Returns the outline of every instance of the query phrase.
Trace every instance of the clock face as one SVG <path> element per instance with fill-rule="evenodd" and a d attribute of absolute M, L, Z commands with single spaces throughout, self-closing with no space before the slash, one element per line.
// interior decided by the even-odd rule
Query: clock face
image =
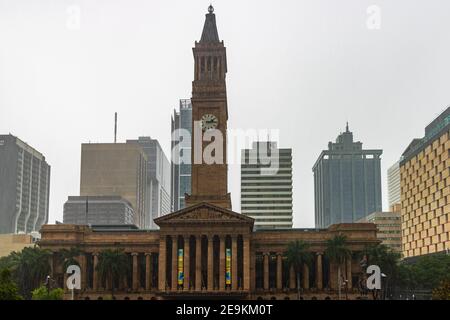
<path fill-rule="evenodd" d="M 204 131 L 214 129 L 216 128 L 218 124 L 218 120 L 217 117 L 211 114 L 206 114 L 202 116 L 201 120 L 202 128 Z"/>

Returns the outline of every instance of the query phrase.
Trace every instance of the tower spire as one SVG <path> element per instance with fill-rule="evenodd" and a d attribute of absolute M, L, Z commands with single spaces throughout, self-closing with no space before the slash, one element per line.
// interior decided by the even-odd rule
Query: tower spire
<path fill-rule="evenodd" d="M 220 42 L 216 24 L 216 21 L 214 12 L 214 8 L 211 4 L 208 8 L 208 13 L 206 14 L 206 18 L 201 38 L 200 43 L 211 43 Z"/>
<path fill-rule="evenodd" d="M 349 129 L 349 124 L 347 120 L 346 125 L 346 132 L 349 133 L 350 132 Z"/>

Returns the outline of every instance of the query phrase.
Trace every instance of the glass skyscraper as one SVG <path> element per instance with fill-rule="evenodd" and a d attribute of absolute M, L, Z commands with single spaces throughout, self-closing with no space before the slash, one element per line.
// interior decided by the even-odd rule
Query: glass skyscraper
<path fill-rule="evenodd" d="M 172 208 L 174 212 L 185 207 L 185 201 L 184 194 L 191 194 L 191 162 L 187 163 L 182 163 L 180 160 L 181 157 L 187 157 L 191 160 L 191 146 L 192 126 L 192 105 L 190 99 L 182 99 L 180 102 L 180 106 L 179 111 L 174 111 L 171 128 L 172 132 L 171 178 L 172 183 L 171 190 Z M 189 141 L 183 141 L 180 145 L 180 131 L 185 133 L 189 133 Z M 179 144 L 180 149 L 179 153 L 173 152 L 174 148 Z M 182 133 L 183 139 L 188 137 Z"/>
<path fill-rule="evenodd" d="M 149 208 L 150 214 L 146 214 L 145 228 L 156 229 L 159 227 L 152 221 L 161 216 L 171 212 L 170 185 L 170 164 L 158 141 L 149 137 L 139 137 L 138 140 L 127 140 L 127 143 L 137 143 L 142 149 L 147 156 L 147 188 L 150 195 Z"/>
<path fill-rule="evenodd" d="M 319 157 L 313 168 L 315 189 L 315 224 L 317 228 L 324 228 L 337 223 L 352 223 L 374 212 L 382 212 L 381 173 L 381 158 L 382 150 L 362 150 L 362 142 L 353 142 L 353 134 L 347 126 L 346 131 L 339 135 L 335 143 L 329 142 L 328 150 L 324 150 Z"/>

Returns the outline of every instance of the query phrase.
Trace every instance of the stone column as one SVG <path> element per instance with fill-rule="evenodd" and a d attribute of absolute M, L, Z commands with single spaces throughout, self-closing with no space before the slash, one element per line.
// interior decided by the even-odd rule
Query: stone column
<path fill-rule="evenodd" d="M 124 283 L 124 279 L 123 274 L 121 277 L 120 275 L 118 287 L 117 289 L 120 291 L 124 291 L 125 287 Z"/>
<path fill-rule="evenodd" d="M 207 255 L 208 253 L 207 266 L 207 289 L 210 291 L 214 290 L 213 285 L 213 239 L 213 235 L 209 235 L 211 236 L 208 236 L 208 250 Z"/>
<path fill-rule="evenodd" d="M 196 237 L 196 255 L 195 270 L 196 274 L 195 279 L 195 290 L 197 291 L 201 291 L 202 289 L 201 284 L 202 286 L 201 271 L 201 242 L 202 238 L 201 235 Z"/>
<path fill-rule="evenodd" d="M 309 289 L 309 268 L 307 264 L 303 264 L 303 288 L 305 289 Z"/>
<path fill-rule="evenodd" d="M 178 287 L 178 261 L 177 256 L 178 258 L 178 251 L 177 253 L 178 247 L 178 240 L 177 236 L 172 236 L 172 276 L 171 289 L 172 291 L 176 291 Z"/>
<path fill-rule="evenodd" d="M 190 236 L 185 234 L 184 239 L 184 271 L 183 269 L 184 275 L 184 279 L 183 286 L 184 290 L 189 290 L 190 288 Z"/>
<path fill-rule="evenodd" d="M 352 260 L 353 259 L 350 258 L 346 259 L 346 263 L 347 275 L 346 277 L 348 282 L 347 283 L 347 287 L 350 291 L 351 290 L 353 286 L 352 285 Z"/>
<path fill-rule="evenodd" d="M 269 253 L 264 253 L 263 256 L 263 271 L 264 277 L 263 286 L 264 290 L 268 290 L 269 288 Z"/>
<path fill-rule="evenodd" d="M 54 264 L 55 260 L 54 255 L 55 257 L 55 252 L 53 251 L 50 252 L 49 261 L 50 267 L 51 271 L 50 269 L 50 274 L 53 279 L 55 278 L 55 268 Z"/>
<path fill-rule="evenodd" d="M 257 266 L 256 268 L 257 260 L 257 254 L 256 252 L 252 252 L 250 256 L 250 267 L 251 271 L 250 276 L 250 289 L 251 291 L 255 291 L 256 289 L 256 274 Z M 244 277 L 244 284 L 245 282 L 245 275 Z M 245 258 L 244 256 L 244 260 L 245 262 Z"/>
<path fill-rule="evenodd" d="M 231 267 L 232 285 L 232 290 L 237 290 L 238 288 L 238 274 L 237 269 L 238 271 L 237 246 L 237 236 L 233 236 L 232 239 L 232 256 L 231 263 L 232 269 Z"/>
<path fill-rule="evenodd" d="M 132 285 L 133 291 L 137 291 L 139 288 L 139 279 L 138 253 L 132 253 L 133 267 L 132 281 Z"/>
<path fill-rule="evenodd" d="M 225 289 L 225 238 L 226 237 L 222 236 L 220 238 L 220 245 L 219 260 L 220 258 L 219 265 L 219 289 L 220 291 L 224 291 Z"/>
<path fill-rule="evenodd" d="M 250 268 L 251 268 L 250 263 L 250 240 L 249 236 L 243 236 L 243 276 L 244 284 L 243 286 L 244 290 L 249 291 L 250 289 L 250 279 L 251 275 Z"/>
<path fill-rule="evenodd" d="M 289 288 L 291 289 L 295 289 L 296 287 L 296 274 L 293 266 L 291 264 L 289 271 Z"/>
<path fill-rule="evenodd" d="M 105 289 L 106 291 L 110 291 L 112 286 L 112 280 L 108 275 L 105 280 Z"/>
<path fill-rule="evenodd" d="M 162 235 L 160 239 L 158 262 L 158 287 L 159 291 L 165 291 L 166 289 L 166 236 Z"/>
<path fill-rule="evenodd" d="M 78 258 L 79 264 L 80 264 L 81 278 L 81 290 L 85 290 L 87 287 L 87 261 L 86 256 L 83 252 Z"/>
<path fill-rule="evenodd" d="M 336 263 L 332 262 L 330 262 L 329 275 L 330 288 L 334 290 L 337 290 L 338 288 L 338 267 Z M 342 270 L 341 271 L 342 273 Z"/>
<path fill-rule="evenodd" d="M 277 288 L 278 290 L 282 290 L 282 253 L 278 253 L 277 256 Z"/>
<path fill-rule="evenodd" d="M 318 290 L 324 289 L 323 288 L 323 276 L 322 257 L 322 253 L 317 253 L 316 260 L 316 286 Z"/>
<path fill-rule="evenodd" d="M 97 270 L 98 260 L 98 253 L 93 253 L 93 289 L 94 291 L 98 291 L 99 287 L 99 279 Z"/>
<path fill-rule="evenodd" d="M 150 291 L 152 286 L 151 285 L 152 266 L 151 265 L 152 260 L 151 257 L 151 253 L 145 253 L 146 261 L 146 268 L 145 272 L 146 276 L 145 289 L 146 291 Z"/>

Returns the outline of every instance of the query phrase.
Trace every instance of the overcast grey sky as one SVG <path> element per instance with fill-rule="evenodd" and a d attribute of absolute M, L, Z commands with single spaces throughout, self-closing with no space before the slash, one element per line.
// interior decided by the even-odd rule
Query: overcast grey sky
<path fill-rule="evenodd" d="M 311 228 L 314 224 L 313 165 L 322 149 L 344 129 L 347 119 L 356 139 L 362 141 L 365 148 L 382 148 L 383 207 L 387 208 L 386 169 L 397 160 L 412 138 L 423 136 L 424 127 L 450 103 L 449 76 L 450 72 L 450 2 L 446 0 L 340 0 L 244 0 L 213 0 L 220 37 L 227 47 L 228 67 L 227 84 L 230 128 L 280 129 L 280 145 L 293 149 L 294 199 L 294 226 Z M 158 139 L 169 157 L 170 149 L 170 117 L 180 98 L 190 98 L 193 75 L 192 46 L 200 37 L 209 1 L 164 0 L 0 0 L 0 133 L 12 133 L 42 152 L 52 167 L 50 221 L 62 220 L 63 204 L 69 195 L 79 195 L 80 151 L 82 142 L 113 142 L 113 112 L 119 112 L 119 142 L 145 135 Z M 240 173 L 236 164 L 229 171 L 233 208 L 239 211 Z M 366 11 L 373 4 L 381 10 L 380 29 L 368 29 L 367 22 L 372 15 Z M 80 9 L 79 29 L 73 16 Z"/>

